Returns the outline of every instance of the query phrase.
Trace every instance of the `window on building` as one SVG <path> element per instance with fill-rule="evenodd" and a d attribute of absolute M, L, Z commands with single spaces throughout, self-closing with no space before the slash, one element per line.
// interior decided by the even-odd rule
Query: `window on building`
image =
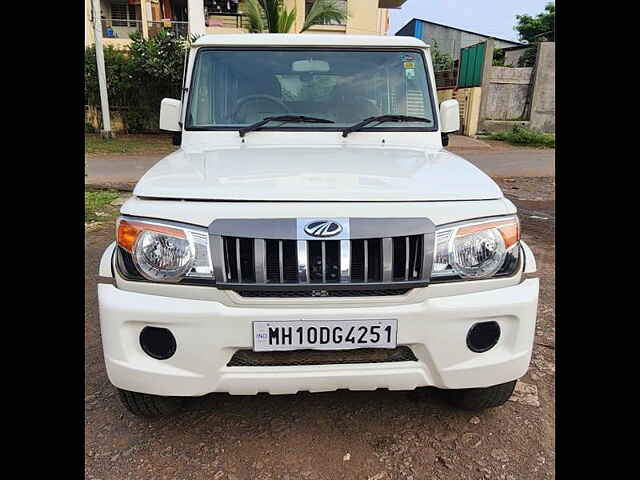
<path fill-rule="evenodd" d="M 344 11 L 345 15 L 347 14 L 347 0 L 334 0 L 337 6 Z M 305 7 L 306 5 L 305 13 L 305 17 L 307 13 L 308 14 L 316 0 L 305 0 Z M 331 25 L 344 25 L 344 23 L 335 22 L 333 21 L 329 21 L 324 24 Z"/>
<path fill-rule="evenodd" d="M 112 0 L 111 7 L 111 17 L 113 26 L 126 26 L 135 27 L 137 18 L 135 5 L 129 5 L 127 0 Z"/>

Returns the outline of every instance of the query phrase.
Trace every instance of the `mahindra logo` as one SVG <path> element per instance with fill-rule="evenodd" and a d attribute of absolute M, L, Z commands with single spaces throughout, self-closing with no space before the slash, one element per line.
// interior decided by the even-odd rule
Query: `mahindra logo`
<path fill-rule="evenodd" d="M 331 237 L 339 234 L 342 230 L 342 226 L 338 223 L 333 221 L 325 220 L 318 221 L 314 221 L 310 223 L 305 226 L 304 230 L 308 235 L 316 237 Z"/>

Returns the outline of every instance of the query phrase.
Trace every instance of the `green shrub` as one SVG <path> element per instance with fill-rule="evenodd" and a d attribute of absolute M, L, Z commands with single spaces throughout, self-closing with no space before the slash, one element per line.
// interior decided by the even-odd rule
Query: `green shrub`
<path fill-rule="evenodd" d="M 163 30 L 146 41 L 137 31 L 131 35 L 131 43 L 127 51 L 117 50 L 110 46 L 104 49 L 105 66 L 110 109 L 121 111 L 125 129 L 130 133 L 153 132 L 158 130 L 160 104 L 163 97 L 180 98 L 184 60 L 187 41 L 168 30 Z M 85 104 L 100 109 L 100 101 L 95 52 L 95 46 L 86 48 L 85 57 Z"/>
<path fill-rule="evenodd" d="M 516 125 L 509 131 L 489 134 L 488 139 L 504 141 L 513 144 L 519 145 L 542 146 L 555 148 L 555 135 L 540 132 L 522 126 Z"/>
<path fill-rule="evenodd" d="M 122 51 L 116 49 L 112 46 L 108 46 L 103 49 L 104 53 L 108 97 L 110 106 L 115 107 L 127 105 L 130 101 L 130 97 L 134 86 L 132 77 L 131 62 L 127 55 Z M 86 47 L 85 54 L 85 105 L 100 106 L 100 98 L 99 87 L 97 77 L 97 70 L 95 46 Z"/>

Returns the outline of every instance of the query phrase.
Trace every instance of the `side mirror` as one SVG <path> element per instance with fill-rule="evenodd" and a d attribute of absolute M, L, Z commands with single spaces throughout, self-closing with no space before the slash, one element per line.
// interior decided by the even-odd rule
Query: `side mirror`
<path fill-rule="evenodd" d="M 180 121 L 181 105 L 181 101 L 174 99 L 164 98 L 161 103 L 159 129 L 164 130 L 173 131 L 177 132 L 181 131 Z"/>
<path fill-rule="evenodd" d="M 458 101 L 453 99 L 449 100 L 446 100 L 441 103 L 440 108 L 441 132 L 444 133 L 454 132 L 460 129 L 460 110 Z"/>

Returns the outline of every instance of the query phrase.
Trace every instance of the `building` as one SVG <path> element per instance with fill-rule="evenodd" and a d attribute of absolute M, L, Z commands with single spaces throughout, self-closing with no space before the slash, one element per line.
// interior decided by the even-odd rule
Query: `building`
<path fill-rule="evenodd" d="M 211 34 L 246 33 L 248 24 L 244 9 L 244 0 L 100 0 L 104 43 L 120 48 L 130 44 L 129 35 L 138 30 L 146 39 L 162 28 L 168 28 L 183 34 Z M 316 33 L 339 33 L 350 34 L 387 35 L 389 26 L 389 9 L 400 8 L 407 0 L 334 0 L 346 9 L 349 17 L 344 25 L 334 24 L 312 26 L 307 32 L 311 34 Z M 292 33 L 299 32 L 303 25 L 305 16 L 315 0 L 283 0 L 285 7 L 290 10 L 295 7 L 298 14 Z M 91 0 L 85 0 L 85 45 L 94 44 Z"/>
<path fill-rule="evenodd" d="M 460 59 L 460 49 L 485 41 L 489 38 L 495 39 L 495 48 L 499 49 L 511 47 L 523 47 L 522 43 L 506 39 L 497 38 L 492 36 L 453 27 L 421 19 L 414 18 L 398 31 L 395 35 L 402 36 L 414 36 L 421 39 L 430 45 L 436 44 L 440 53 L 448 54 L 452 57 L 454 61 Z"/>

